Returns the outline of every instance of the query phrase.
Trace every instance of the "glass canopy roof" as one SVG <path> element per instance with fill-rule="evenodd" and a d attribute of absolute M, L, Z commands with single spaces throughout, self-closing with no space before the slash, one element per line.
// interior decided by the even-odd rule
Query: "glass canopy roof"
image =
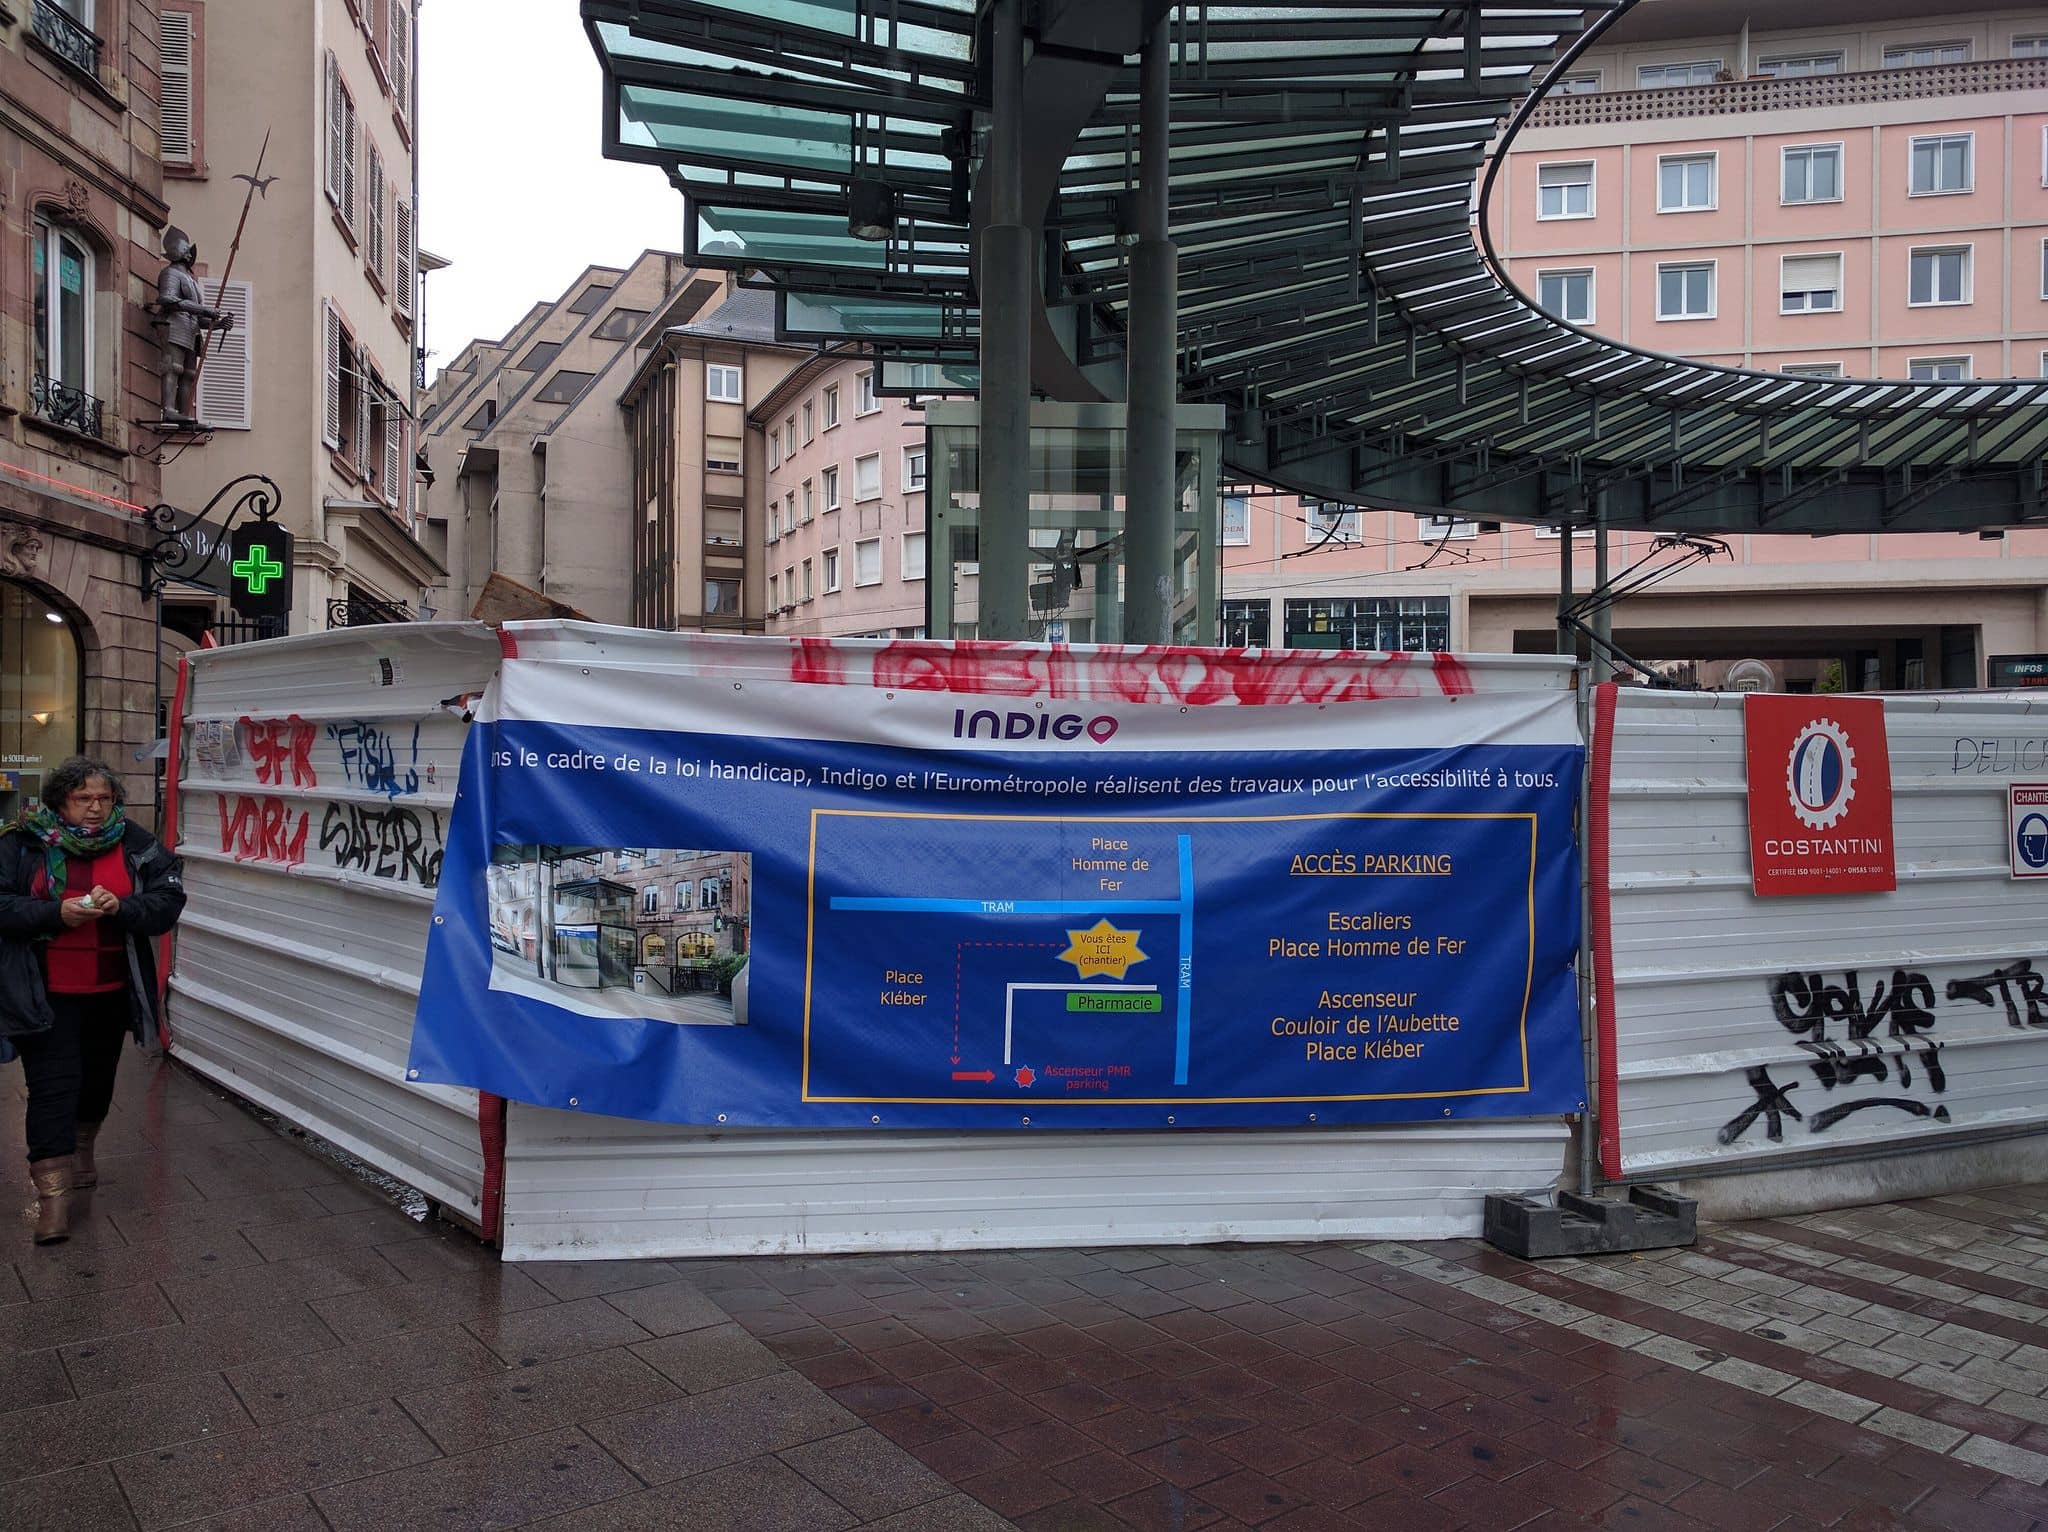
<path fill-rule="evenodd" d="M 1939 384 L 1791 378 L 1651 355 L 1552 319 L 1501 279 L 1479 232 L 1489 152 L 1535 101 L 1531 93 L 1633 1 L 1564 5 L 1455 2 L 1431 6 L 1182 4 L 1172 14 L 1171 232 L 1179 253 L 1183 399 L 1226 404 L 1233 424 L 1227 470 L 1335 500 L 1522 520 L 1579 520 L 1601 499 L 1611 523 L 1667 530 L 1950 530 L 2048 519 L 2041 464 L 2048 449 L 2048 382 Z M 883 382 L 974 378 L 976 314 L 971 254 L 987 121 L 986 18 L 965 0 L 582 0 L 587 29 L 605 69 L 605 152 L 662 166 L 690 202 L 691 255 L 780 288 L 783 333 L 797 338 L 854 337 L 884 359 Z M 1041 298 L 1068 365 L 1034 375 L 1042 388 L 1076 401 L 1120 395 L 1128 269 L 1117 208 L 1137 177 L 1137 58 L 1099 51 L 1120 30 L 1134 36 L 1143 0 L 1039 1 L 1028 9 L 1026 185 L 1039 188 L 1047 239 Z M 854 185 L 887 187 L 895 227 L 873 243 L 848 233 Z"/>

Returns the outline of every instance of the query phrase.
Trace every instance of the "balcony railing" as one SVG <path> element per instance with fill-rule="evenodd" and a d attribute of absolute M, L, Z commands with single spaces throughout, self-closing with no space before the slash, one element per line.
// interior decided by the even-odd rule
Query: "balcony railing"
<path fill-rule="evenodd" d="M 1790 78 L 1762 77 L 1669 88 L 1584 93 L 1547 97 L 1531 115 L 1526 126 L 1532 129 L 1586 126 L 1656 119 L 1668 119 L 1815 108 L 1831 110 L 1859 104 L 1993 92 L 2048 92 L 2048 57 L 1997 59 Z"/>
<path fill-rule="evenodd" d="M 33 0 L 32 33 L 37 39 L 69 64 L 95 81 L 99 79 L 101 41 L 95 33 L 49 0 Z"/>
<path fill-rule="evenodd" d="M 100 440 L 106 440 L 103 401 L 82 390 L 37 373 L 32 382 L 32 413 L 40 419 Z"/>
<path fill-rule="evenodd" d="M 344 597 L 330 599 L 328 606 L 328 626 L 330 630 L 350 627 L 413 622 L 414 614 L 402 605 L 392 604 L 359 592 Z"/>

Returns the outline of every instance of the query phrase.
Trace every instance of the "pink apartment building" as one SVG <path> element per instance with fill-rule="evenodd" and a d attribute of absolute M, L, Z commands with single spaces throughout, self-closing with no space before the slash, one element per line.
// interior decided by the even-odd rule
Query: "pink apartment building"
<path fill-rule="evenodd" d="M 1793 10 L 1700 0 L 1646 0 L 1571 67 L 1571 73 L 1514 140 L 1488 206 L 1494 241 L 1515 283 L 1557 315 L 1637 346 L 1763 370 L 1960 380 L 2048 375 L 2048 9 L 1962 10 L 1918 0 L 1814 0 Z M 1616 639 L 1642 659 L 1698 663 L 1709 681 L 1747 659 L 1739 680 L 1897 688 L 1982 684 L 1987 656 L 2048 651 L 2048 534 L 1727 538 L 1732 552 L 1616 609 Z M 1533 650 L 1553 647 L 1559 543 L 1556 535 L 1347 507 L 1317 507 L 1251 490 L 1224 501 L 1224 641 L 1291 645 Z M 1651 551 L 1647 534 L 1614 537 L 1616 570 Z M 1574 585 L 1583 592 L 1592 577 L 1590 549 L 1581 542 Z"/>
<path fill-rule="evenodd" d="M 839 353 L 821 353 L 789 373 L 749 414 L 749 424 L 765 438 L 765 554 L 768 632 L 828 636 L 916 637 L 925 635 L 926 523 L 926 452 L 922 414 L 907 400 L 876 395 L 874 363 Z"/>

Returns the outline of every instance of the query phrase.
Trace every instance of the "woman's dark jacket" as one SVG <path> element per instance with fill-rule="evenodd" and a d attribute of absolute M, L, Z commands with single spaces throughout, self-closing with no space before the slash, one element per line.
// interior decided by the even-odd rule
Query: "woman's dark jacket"
<path fill-rule="evenodd" d="M 44 949 L 50 939 L 63 930 L 59 900 L 30 892 L 38 873 L 45 867 L 45 847 L 24 831 L 14 827 L 0 834 L 0 1038 L 45 1031 L 55 1023 L 46 988 Z M 185 904 L 182 859 L 165 848 L 152 833 L 130 822 L 120 844 L 134 890 L 115 913 L 101 918 L 123 933 L 128 956 L 132 1029 L 138 1042 L 153 1047 L 158 1036 L 157 967 L 154 938 L 172 930 Z"/>

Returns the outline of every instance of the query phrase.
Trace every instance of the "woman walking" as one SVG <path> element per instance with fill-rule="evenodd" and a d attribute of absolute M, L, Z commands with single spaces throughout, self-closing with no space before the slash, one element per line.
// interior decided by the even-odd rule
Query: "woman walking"
<path fill-rule="evenodd" d="M 152 939 L 171 930 L 183 909 L 182 862 L 146 830 L 127 821 L 120 779 L 102 761 L 75 756 L 62 763 L 43 784 L 43 801 L 0 834 L 0 1036 L 21 1055 L 27 1086 L 27 1155 L 38 1198 L 34 1240 L 41 1245 L 68 1237 L 72 1191 L 96 1185 L 93 1143 L 109 1108 L 124 1035 L 149 1048 L 157 1039 L 156 962 Z"/>

